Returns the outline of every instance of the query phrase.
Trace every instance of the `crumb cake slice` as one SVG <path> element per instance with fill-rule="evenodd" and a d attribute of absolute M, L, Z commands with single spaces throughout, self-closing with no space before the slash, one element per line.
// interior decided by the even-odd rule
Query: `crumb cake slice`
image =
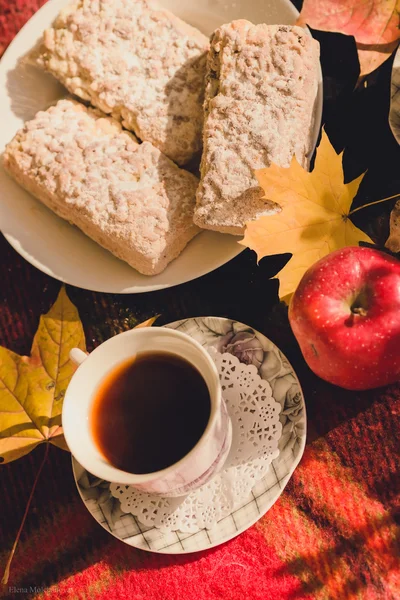
<path fill-rule="evenodd" d="M 72 100 L 61 100 L 55 106 L 40 112 L 20 130 L 4 151 L 4 166 L 15 180 L 57 214 L 78 227 L 92 239 L 146 276 L 162 272 L 169 262 L 178 256 L 186 245 L 199 231 L 193 223 L 193 213 L 198 180 L 194 175 L 178 167 L 147 141 L 140 145 L 132 134 L 122 130 L 121 124 L 114 119 Z"/>
<path fill-rule="evenodd" d="M 38 62 L 64 84 L 70 92 L 121 121 L 124 127 L 134 132 L 141 140 L 150 142 L 178 164 L 182 165 L 190 161 L 201 149 L 201 140 L 206 59 L 209 43 L 208 38 L 166 10 L 156 9 L 146 0 L 81 0 L 69 5 L 61 11 L 53 26 L 45 31 L 40 56 Z"/>
<path fill-rule="evenodd" d="M 319 44 L 298 26 L 254 25 L 244 19 L 221 26 L 212 37 L 208 60 L 203 141 L 204 148 L 201 165 L 201 180 L 197 195 L 197 205 L 194 220 L 200 227 L 235 234 L 242 234 L 246 222 L 275 211 L 274 205 L 265 198 L 254 175 L 254 170 L 267 167 L 273 162 L 283 167 L 289 167 L 293 154 L 304 167 L 312 145 L 314 104 L 317 96 L 319 59 Z"/>

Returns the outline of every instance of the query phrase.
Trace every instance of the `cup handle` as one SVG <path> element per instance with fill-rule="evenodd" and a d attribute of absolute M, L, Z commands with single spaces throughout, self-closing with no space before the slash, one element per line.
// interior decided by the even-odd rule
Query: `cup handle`
<path fill-rule="evenodd" d="M 78 348 L 74 348 L 70 350 L 69 356 L 71 360 L 75 365 L 80 366 L 84 361 L 87 358 L 88 354 L 82 351 L 82 350 Z"/>

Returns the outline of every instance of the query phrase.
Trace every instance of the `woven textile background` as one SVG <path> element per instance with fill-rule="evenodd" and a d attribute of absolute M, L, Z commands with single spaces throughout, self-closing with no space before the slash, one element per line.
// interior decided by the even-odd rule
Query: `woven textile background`
<path fill-rule="evenodd" d="M 72 476 L 70 455 L 51 447 L 12 566 L 9 584 L 3 594 L 9 598 L 115 600 L 128 598 L 136 600 L 303 600 L 307 599 L 330 600 L 395 600 L 400 598 L 400 385 L 364 393 L 351 393 L 329 385 L 315 378 L 305 365 L 289 327 L 285 308 L 277 303 L 277 283 L 270 280 L 283 262 L 278 258 L 263 260 L 258 267 L 253 253 L 247 251 L 216 272 L 178 288 L 137 296 L 123 296 L 88 292 L 68 286 L 69 295 L 80 311 L 90 349 L 114 334 L 154 314 L 161 313 L 160 324 L 195 315 L 225 315 L 255 327 L 277 343 L 296 367 L 305 393 L 309 423 L 308 442 L 302 462 L 278 502 L 254 527 L 230 542 L 207 552 L 180 557 L 157 555 L 138 551 L 115 540 L 94 521 L 79 499 Z M 369 78 L 368 87 L 353 91 L 358 71 L 352 38 L 331 34 L 316 34 L 320 41 L 325 91 L 324 119 L 329 134 L 338 148 L 346 147 L 345 164 L 348 179 L 369 168 L 360 193 L 360 203 L 400 191 L 399 169 L 400 153 L 387 125 L 391 60 Z M 0 243 L 0 343 L 17 352 L 27 354 L 40 316 L 54 301 L 61 285 L 23 261 L 1 236 Z M 32 454 L 0 469 L 0 568 L 5 565 L 45 448 L 40 446 Z M 0 55 L 25 21 L 43 4 L 42 0 L 0 0 Z M 385 220 L 371 210 L 377 237 L 387 235 Z"/>

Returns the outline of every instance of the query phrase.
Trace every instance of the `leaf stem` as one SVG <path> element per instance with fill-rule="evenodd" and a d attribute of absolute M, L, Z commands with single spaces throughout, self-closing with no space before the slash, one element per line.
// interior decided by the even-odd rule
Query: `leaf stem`
<path fill-rule="evenodd" d="M 392 196 L 379 200 L 371 202 L 359 207 L 352 210 L 348 213 L 348 216 L 350 216 L 356 212 L 365 208 L 378 204 L 391 200 L 395 198 L 400 197 L 400 193 L 399 193 Z"/>
<path fill-rule="evenodd" d="M 39 478 L 43 468 L 48 456 L 50 444 L 46 442 L 46 447 L 44 455 L 41 463 L 36 475 L 31 491 L 25 510 L 24 514 L 8 559 L 6 565 L 3 576 L 1 582 L 3 586 L 7 584 L 9 579 L 10 569 L 11 563 L 13 559 L 16 549 L 18 543 L 26 520 L 33 497 Z"/>

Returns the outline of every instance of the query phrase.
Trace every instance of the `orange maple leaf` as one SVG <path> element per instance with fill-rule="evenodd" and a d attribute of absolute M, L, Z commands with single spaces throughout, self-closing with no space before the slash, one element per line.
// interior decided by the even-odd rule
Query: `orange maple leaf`
<path fill-rule="evenodd" d="M 336 32 L 354 36 L 357 47 L 360 66 L 360 77 L 363 77 L 381 65 L 397 47 L 400 39 L 400 0 L 304 0 L 298 24 L 306 24 L 315 29 L 323 31 Z"/>

